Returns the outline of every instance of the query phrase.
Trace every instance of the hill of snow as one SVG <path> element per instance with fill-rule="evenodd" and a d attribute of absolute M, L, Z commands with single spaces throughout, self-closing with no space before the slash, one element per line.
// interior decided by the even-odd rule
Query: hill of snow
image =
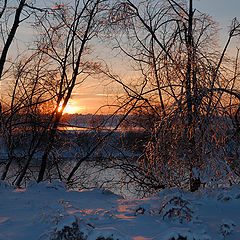
<path fill-rule="evenodd" d="M 51 184 L 43 183 L 37 184 L 32 181 L 27 189 L 15 189 L 3 182 L 0 182 L 0 240 L 16 240 L 59 239 L 63 240 L 67 239 L 108 240 L 114 239 L 125 240 L 129 239 L 138 240 L 156 239 L 165 240 L 187 239 L 204 240 L 210 239 L 214 240 L 223 239 L 240 240 L 240 185 L 236 185 L 230 188 L 223 188 L 200 191 L 196 193 L 191 193 L 178 189 L 166 190 L 155 196 L 143 199 L 134 199 L 128 200 L 114 194 L 108 190 L 98 189 L 90 191 L 80 191 L 67 190 L 62 183 L 56 182 Z"/>

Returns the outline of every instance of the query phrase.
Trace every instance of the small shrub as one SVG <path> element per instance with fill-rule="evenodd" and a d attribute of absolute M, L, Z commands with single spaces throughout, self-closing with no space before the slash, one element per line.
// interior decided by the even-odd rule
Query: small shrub
<path fill-rule="evenodd" d="M 225 221 L 224 223 L 220 225 L 220 233 L 225 237 L 231 234 L 232 234 L 233 231 L 235 226 L 236 226 L 235 223 L 234 223 L 231 221 Z"/>
<path fill-rule="evenodd" d="M 179 223 L 190 222 L 192 219 L 193 215 L 193 211 L 190 206 L 190 202 L 186 200 L 185 200 L 178 196 L 175 196 L 173 197 L 163 205 L 159 212 L 159 214 L 163 216 L 163 219 L 169 218 L 167 219 L 174 221 L 179 221 Z"/>
<path fill-rule="evenodd" d="M 88 237 L 84 236 L 84 233 L 79 230 L 79 227 L 77 222 L 73 222 L 72 225 L 72 227 L 68 226 L 64 226 L 64 228 L 60 231 L 58 231 L 55 233 L 53 235 L 50 239 L 51 240 L 86 240 L 87 238 Z"/>

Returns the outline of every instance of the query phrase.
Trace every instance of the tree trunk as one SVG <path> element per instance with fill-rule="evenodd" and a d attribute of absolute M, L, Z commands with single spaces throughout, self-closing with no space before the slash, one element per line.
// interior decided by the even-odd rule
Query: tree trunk
<path fill-rule="evenodd" d="M 13 40 L 16 33 L 17 29 L 19 26 L 21 13 L 23 9 L 25 2 L 25 0 L 21 0 L 17 9 L 16 12 L 13 24 L 7 39 L 5 44 L 3 48 L 0 60 L 0 79 L 1 81 L 4 66 L 6 59 L 7 54 L 10 46 Z"/>
<path fill-rule="evenodd" d="M 194 60 L 194 54 L 193 29 L 193 1 L 191 0 L 189 2 L 188 24 L 187 35 L 187 43 L 186 41 L 188 58 L 187 61 L 187 69 L 185 83 L 186 96 L 187 108 L 187 134 L 188 150 L 187 154 L 189 171 L 190 171 L 189 178 L 190 191 L 196 191 L 200 186 L 200 179 L 195 177 L 193 173 L 193 168 L 196 166 L 197 160 L 195 137 L 195 125 L 193 115 L 193 108 L 196 109 L 194 105 L 196 101 L 193 102 L 193 91 L 195 96 L 196 95 L 195 91 L 197 90 L 192 88 L 196 86 L 196 80 L 194 72 L 195 63 Z"/>

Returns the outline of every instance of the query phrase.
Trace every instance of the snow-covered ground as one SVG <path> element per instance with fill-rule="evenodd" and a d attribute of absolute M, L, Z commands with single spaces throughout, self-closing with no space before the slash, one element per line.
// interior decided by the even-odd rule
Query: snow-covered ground
<path fill-rule="evenodd" d="M 51 184 L 43 183 L 38 184 L 31 182 L 28 188 L 19 190 L 8 186 L 5 182 L 0 182 L 0 240 L 7 240 L 70 239 L 97 239 L 102 240 L 107 239 L 132 239 L 136 240 L 159 239 L 159 240 L 194 239 L 205 240 L 210 239 L 214 240 L 223 239 L 240 240 L 240 184 L 230 188 L 225 188 L 200 191 L 196 193 L 191 193 L 176 189 L 162 191 L 158 196 L 142 199 L 134 199 L 128 200 L 114 194 L 107 190 L 98 189 L 90 191 L 76 191 L 66 190 L 62 183 L 56 182 Z M 68 234 L 68 238 L 63 238 L 64 234 Z"/>

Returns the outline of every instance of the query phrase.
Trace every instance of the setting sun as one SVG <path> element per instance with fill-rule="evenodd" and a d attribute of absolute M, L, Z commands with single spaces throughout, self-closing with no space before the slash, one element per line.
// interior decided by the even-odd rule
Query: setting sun
<path fill-rule="evenodd" d="M 63 109 L 63 114 L 72 114 L 79 113 L 83 112 L 86 108 L 85 106 L 80 106 L 76 103 L 78 102 L 76 102 L 71 99 L 68 103 L 64 110 Z M 59 108 L 58 107 L 58 111 L 59 113 L 62 109 L 62 104 L 63 104 L 61 101 Z"/>

